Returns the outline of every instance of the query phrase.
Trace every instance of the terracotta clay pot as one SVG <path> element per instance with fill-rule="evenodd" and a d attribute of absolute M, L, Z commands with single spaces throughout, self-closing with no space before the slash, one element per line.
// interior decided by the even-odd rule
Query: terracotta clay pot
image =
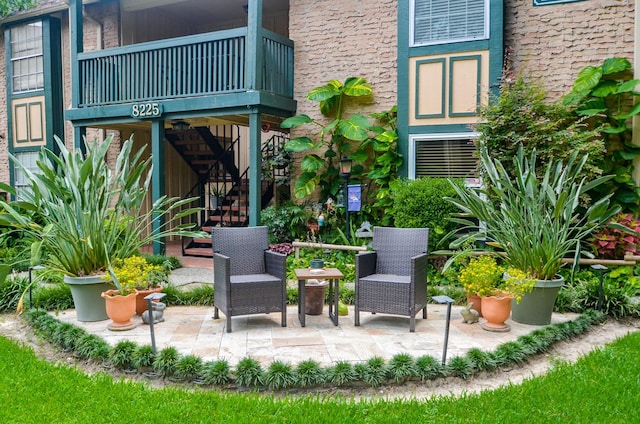
<path fill-rule="evenodd" d="M 136 294 L 135 292 L 125 296 L 119 295 L 119 290 L 108 290 L 100 294 L 105 301 L 106 310 L 108 317 L 113 321 L 108 325 L 108 329 L 116 331 L 128 330 L 136 327 L 136 325 L 131 320 L 131 319 L 135 313 L 136 305 Z"/>
<path fill-rule="evenodd" d="M 502 332 L 510 331 L 510 326 L 504 322 L 509 319 L 511 312 L 511 301 L 514 297 L 504 293 L 497 296 L 489 296 L 481 298 L 483 316 L 487 322 L 482 323 L 481 327 L 487 331 Z"/>
<path fill-rule="evenodd" d="M 143 298 L 149 295 L 149 294 L 162 292 L 163 288 L 162 285 L 154 288 L 145 290 L 138 290 L 136 298 L 136 313 L 138 316 L 142 316 L 142 313 L 148 309 L 148 302 Z"/>
<path fill-rule="evenodd" d="M 472 309 L 476 310 L 478 313 L 478 317 L 483 317 L 482 312 L 482 298 L 478 295 L 477 294 L 471 295 L 467 294 L 467 304 L 472 303 L 473 303 Z"/>

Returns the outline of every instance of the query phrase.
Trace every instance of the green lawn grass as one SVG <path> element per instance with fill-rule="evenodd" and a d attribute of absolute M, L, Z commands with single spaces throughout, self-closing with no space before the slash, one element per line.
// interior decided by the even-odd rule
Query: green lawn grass
<path fill-rule="evenodd" d="M 36 358 L 30 349 L 24 348 L 5 338 L 0 337 L 0 423 L 218 423 L 432 423 L 436 422 L 457 423 L 467 422 L 492 423 L 640 423 L 640 333 L 634 333 L 588 355 L 572 365 L 560 363 L 544 377 L 530 379 L 521 384 L 490 391 L 457 397 L 441 397 L 427 401 L 355 401 L 343 398 L 310 396 L 278 398 L 267 395 L 224 393 L 205 390 L 151 389 L 143 384 L 115 380 L 104 374 L 88 376 L 73 368 L 52 365 Z"/>

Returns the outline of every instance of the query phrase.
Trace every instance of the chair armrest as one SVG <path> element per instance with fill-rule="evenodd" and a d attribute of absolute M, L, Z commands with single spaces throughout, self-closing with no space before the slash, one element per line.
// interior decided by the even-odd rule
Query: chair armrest
<path fill-rule="evenodd" d="M 286 281 L 286 261 L 287 255 L 272 251 L 267 250 L 264 252 L 265 264 L 265 269 L 266 273 L 274 276 L 280 279 L 284 282 Z"/>
<path fill-rule="evenodd" d="M 425 254 L 418 255 L 411 258 L 411 280 L 413 284 L 418 285 L 423 285 L 426 287 L 427 276 L 428 258 L 428 253 L 423 253 Z"/>
<path fill-rule="evenodd" d="M 219 253 L 213 253 L 214 271 L 214 286 L 218 286 L 220 284 L 229 284 L 230 280 L 230 257 L 226 256 Z"/>
<path fill-rule="evenodd" d="M 364 277 L 375 273 L 376 269 L 377 253 L 374 251 L 370 252 L 359 253 L 355 257 L 355 276 L 357 282 L 358 278 Z"/>

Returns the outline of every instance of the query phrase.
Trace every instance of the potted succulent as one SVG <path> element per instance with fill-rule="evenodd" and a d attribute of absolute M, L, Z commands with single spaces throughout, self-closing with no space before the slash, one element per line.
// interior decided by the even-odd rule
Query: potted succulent
<path fill-rule="evenodd" d="M 107 319 L 105 305 L 100 294 L 109 288 L 101 277 L 116 260 L 127 258 L 135 254 L 144 246 L 172 235 L 204 237 L 205 233 L 190 230 L 194 224 L 178 224 L 182 218 L 198 212 L 199 208 L 187 208 L 194 199 L 183 199 L 160 197 L 150 208 L 146 208 L 144 201 L 148 193 L 151 179 L 151 157 L 143 157 L 144 147 L 134 153 L 132 138 L 124 141 L 116 159 L 114 169 L 109 168 L 107 157 L 114 137 L 110 136 L 101 143 L 84 141 L 84 149 L 69 151 L 61 140 L 56 137 L 57 153 L 47 148 L 40 150 L 36 164 L 38 169 L 34 171 L 25 167 L 14 157 L 10 157 L 25 176 L 28 183 L 27 189 L 20 192 L 20 201 L 11 203 L 0 200 L 0 221 L 24 233 L 34 241 L 31 250 L 33 264 L 39 263 L 51 270 L 63 273 L 71 289 L 78 321 L 95 321 Z"/>
<path fill-rule="evenodd" d="M 478 190 L 463 188 L 451 182 L 458 197 L 445 199 L 457 206 L 463 214 L 475 218 L 453 217 L 454 221 L 463 225 L 466 232 L 450 245 L 455 248 L 466 245 L 472 240 L 482 239 L 498 247 L 507 268 L 522 271 L 526 277 L 537 281 L 533 290 L 522 297 L 521 303 L 513 302 L 512 320 L 527 324 L 542 325 L 550 323 L 554 302 L 564 279 L 557 274 L 567 257 L 572 257 L 574 266 L 578 264 L 581 252 L 581 243 L 589 238 L 594 231 L 611 220 L 620 211 L 619 207 L 610 205 L 611 194 L 593 201 L 579 213 L 581 198 L 590 190 L 608 181 L 613 176 L 603 176 L 587 183 L 581 171 L 588 157 L 578 158 L 576 153 L 572 154 L 566 162 L 549 162 L 542 176 L 536 175 L 536 154 L 534 150 L 530 157 L 525 157 L 521 146 L 514 160 L 515 175 L 511 176 L 498 159 L 491 158 L 485 146 L 480 145 L 480 162 L 485 184 L 483 188 Z"/>

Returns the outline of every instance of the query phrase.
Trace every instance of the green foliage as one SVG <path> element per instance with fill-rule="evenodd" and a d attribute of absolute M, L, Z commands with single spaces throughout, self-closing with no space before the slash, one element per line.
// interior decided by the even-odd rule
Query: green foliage
<path fill-rule="evenodd" d="M 117 368 L 127 370 L 133 368 L 133 355 L 137 348 L 135 342 L 128 340 L 122 340 L 115 345 L 112 350 L 109 358 L 112 365 Z"/>
<path fill-rule="evenodd" d="M 203 284 L 203 285 L 195 287 L 189 290 L 185 290 L 178 287 L 173 286 L 163 287 L 163 293 L 167 295 L 163 298 L 163 302 L 174 305 L 212 306 L 214 301 L 214 290 L 212 285 L 208 284 Z"/>
<path fill-rule="evenodd" d="M 474 365 L 472 361 L 466 356 L 455 356 L 449 360 L 446 368 L 446 372 L 450 375 L 454 376 L 459 377 L 465 380 L 469 378 L 473 375 L 474 369 Z"/>
<path fill-rule="evenodd" d="M 261 211 L 261 224 L 267 226 L 269 230 L 269 242 L 272 244 L 294 241 L 292 240 L 303 238 L 307 231 L 307 224 L 311 214 L 311 210 L 302 205 L 298 205 L 292 202 L 285 202 L 279 206 L 271 205 Z"/>
<path fill-rule="evenodd" d="M 203 369 L 203 363 L 201 358 L 192 354 L 188 354 L 181 357 L 177 362 L 175 368 L 174 376 L 179 379 L 184 380 L 190 381 L 195 379 L 199 377 L 202 373 Z"/>
<path fill-rule="evenodd" d="M 47 363 L 36 356 L 32 350 L 5 338 L 0 338 L 0 403 L 11 408 L 0 408 L 0 422 L 68 422 L 70 410 L 76 422 L 132 421 L 131 410 L 140 411 L 134 420 L 148 422 L 210 422 L 214 415 L 230 422 L 272 423 L 277 422 L 373 422 L 442 423 L 461 422 L 518 423 L 531 422 L 532 417 L 544 417 L 542 421 L 587 423 L 598 422 L 617 422 L 640 422 L 640 414 L 637 407 L 637 353 L 640 349 L 640 333 L 634 332 L 586 355 L 573 364 L 562 362 L 543 376 L 526 379 L 523 383 L 505 385 L 497 389 L 455 396 L 439 396 L 422 400 L 354 399 L 341 396 L 260 396 L 252 394 L 170 387 L 159 389 L 143 383 L 114 379 L 102 373 L 88 376 L 71 367 Z M 91 402 L 91 408 L 87 408 L 89 398 L 101 400 Z M 21 396 L 15 396 L 18 387 Z M 615 396 L 602 396 L 610 392 Z"/>
<path fill-rule="evenodd" d="M 416 375 L 421 381 L 432 380 L 442 376 L 446 374 L 440 361 L 433 357 L 434 356 L 426 355 L 420 357 L 416 359 L 415 364 Z"/>
<path fill-rule="evenodd" d="M 398 180 L 393 186 L 393 208 L 392 213 L 396 227 L 411 228 L 429 228 L 429 250 L 433 251 L 440 247 L 441 241 L 446 234 L 458 228 L 458 224 L 449 220 L 450 216 L 458 212 L 456 206 L 444 200 L 444 197 L 455 197 L 456 193 L 446 179 L 426 177 L 414 180 Z M 457 179 L 452 181 L 462 189 L 464 181 Z"/>
<path fill-rule="evenodd" d="M 598 275 L 590 271 L 581 271 L 575 274 L 573 279 L 567 281 L 558 294 L 555 306 L 558 311 L 563 313 L 570 312 L 582 313 L 586 311 L 599 309 L 597 304 L 601 303 L 600 308 L 603 313 L 614 318 L 620 318 L 626 316 L 640 316 L 640 310 L 631 297 L 638 294 L 634 285 L 638 282 L 638 277 L 634 276 L 632 267 L 618 267 L 606 274 L 603 280 L 602 297 L 600 295 L 600 285 Z"/>
<path fill-rule="evenodd" d="M 480 155 L 481 164 L 487 179 L 485 188 L 477 190 L 462 188 L 451 182 L 457 194 L 456 198 L 449 197 L 445 198 L 459 208 L 460 212 L 473 217 L 476 221 L 465 218 L 451 218 L 456 222 L 463 225 L 466 232 L 450 245 L 453 249 L 458 248 L 480 238 L 495 242 L 505 253 L 505 266 L 522 271 L 531 278 L 547 280 L 555 277 L 562 265 L 562 259 L 569 255 L 574 255 L 574 265 L 579 261 L 582 242 L 589 238 L 594 230 L 608 222 L 619 212 L 620 208 L 609 204 L 610 195 L 593 202 L 583 214 L 578 214 L 582 194 L 608 181 L 611 177 L 602 177 L 587 183 L 581 173 L 587 159 L 584 155 L 580 160 L 574 152 L 565 163 L 553 162 L 548 164 L 542 177 L 537 172 L 537 157 L 535 151 L 527 158 L 521 148 L 512 162 L 517 173 L 513 178 L 506 170 L 500 160 L 491 158 L 486 148 L 481 146 Z M 481 227 L 477 222 L 482 222 L 486 227 Z"/>
<path fill-rule="evenodd" d="M 222 359 L 214 361 L 209 361 L 204 364 L 201 376 L 202 381 L 206 384 L 221 386 L 223 386 L 229 383 L 231 379 L 231 369 L 227 360 Z"/>
<path fill-rule="evenodd" d="M 325 371 L 316 360 L 304 360 L 297 365 L 296 370 L 297 382 L 300 387 L 313 387 L 322 384 L 325 380 Z"/>
<path fill-rule="evenodd" d="M 414 358 L 407 354 L 395 354 L 392 358 L 389 364 L 389 374 L 392 380 L 396 382 L 396 383 L 400 383 L 417 375 L 416 369 L 415 362 Z"/>
<path fill-rule="evenodd" d="M 161 350 L 156 356 L 153 363 L 153 370 L 158 373 L 166 377 L 174 376 L 177 364 L 181 357 L 181 356 L 176 348 L 170 346 Z"/>
<path fill-rule="evenodd" d="M 105 340 L 93 334 L 84 334 L 78 341 L 76 345 L 76 352 L 81 357 L 87 359 L 91 359 L 97 362 L 102 362 L 107 360 L 111 352 L 111 348 Z M 134 360 L 135 358 L 135 352 L 134 354 Z"/>
<path fill-rule="evenodd" d="M 336 386 L 342 386 L 346 385 L 355 381 L 358 375 L 351 363 L 344 361 L 338 361 L 335 365 L 328 368 L 327 371 L 327 381 L 332 384 Z"/>
<path fill-rule="evenodd" d="M 594 199 L 612 193 L 612 201 L 621 206 L 624 212 L 637 213 L 640 199 L 640 188 L 633 177 L 634 167 L 634 159 L 640 152 L 640 148 L 632 142 L 632 120 L 640 111 L 640 105 L 637 101 L 640 94 L 636 89 L 640 80 L 633 79 L 632 66 L 629 60 L 617 57 L 606 59 L 600 66 L 587 66 L 580 71 L 575 81 L 571 92 L 564 97 L 564 103 L 576 108 L 577 114 L 588 119 L 591 127 L 600 132 L 604 141 L 603 158 L 598 163 L 604 174 L 616 175 L 604 185 L 594 190 Z"/>
<path fill-rule="evenodd" d="M 521 75 L 514 79 L 504 79 L 497 97 L 491 99 L 488 105 L 480 108 L 481 123 L 477 124 L 476 128 L 480 133 L 478 143 L 485 146 L 493 158 L 499 158 L 510 175 L 515 175 L 516 170 L 512 161 L 521 146 L 526 156 L 536 150 L 538 156 L 537 169 L 542 170 L 551 162 L 561 160 L 566 161 L 571 153 L 578 152 L 578 156 L 588 155 L 589 159 L 583 167 L 581 176 L 585 176 L 590 180 L 601 175 L 600 164 L 603 158 L 604 143 L 598 139 L 598 131 L 591 130 L 583 118 L 576 116 L 572 107 L 567 106 L 560 100 L 548 101 L 546 91 L 541 84 L 527 80 Z"/>
<path fill-rule="evenodd" d="M 247 357 L 240 360 L 236 367 L 235 376 L 237 385 L 244 387 L 255 387 L 262 386 L 264 381 L 264 372 L 259 362 L 253 358 Z"/>
<path fill-rule="evenodd" d="M 172 235 L 180 235 L 193 237 L 204 236 L 200 231 L 189 231 L 193 224 L 180 224 L 182 219 L 198 212 L 198 208 L 184 208 L 195 199 L 184 199 L 161 197 L 147 210 L 145 199 L 149 191 L 151 178 L 151 158 L 143 158 L 144 147 L 134 153 L 132 137 L 124 142 L 116 160 L 115 170 L 110 169 L 107 158 L 113 138 L 109 136 L 102 144 L 85 142 L 86 155 L 81 148 L 71 152 L 60 139 L 56 137 L 57 152 L 42 147 L 36 162 L 37 171 L 25 167 L 12 155 L 12 161 L 26 177 L 29 188 L 21 193 L 22 201 L 9 203 L 0 200 L 0 224 L 27 233 L 34 242 L 31 247 L 31 264 L 41 263 L 51 269 L 73 276 L 91 275 L 101 271 L 106 271 L 114 260 L 127 258 L 137 253 L 142 246 Z M 4 184 L 2 188 L 15 195 L 14 189 Z M 157 223 L 160 227 L 151 231 Z"/>
<path fill-rule="evenodd" d="M 397 172 L 402 164 L 402 156 L 398 153 L 397 140 L 397 108 L 371 115 L 377 121 L 377 125 L 371 123 L 367 117 L 359 113 L 345 114 L 346 106 L 355 104 L 358 98 L 369 98 L 372 94 L 372 90 L 365 79 L 360 77 L 350 77 L 345 80 L 344 84 L 336 80 L 332 80 L 308 93 L 307 99 L 318 102 L 320 111 L 326 119 L 322 121 L 313 119 L 307 115 L 299 115 L 287 119 L 280 125 L 284 128 L 294 128 L 310 124 L 316 127 L 317 133 L 292 139 L 284 146 L 287 151 L 297 153 L 306 153 L 300 163 L 302 172 L 297 178 L 294 187 L 295 196 L 300 199 L 312 195 L 319 185 L 321 199 L 335 199 L 342 186 L 339 165 L 340 158 L 347 157 L 353 160 L 354 164 L 351 173 L 351 183 L 363 183 L 368 184 L 363 197 L 363 208 L 366 213 L 381 220 L 385 220 L 385 213 L 391 206 L 389 199 L 390 185 L 397 177 Z M 318 141 L 312 140 L 317 136 Z"/>
<path fill-rule="evenodd" d="M 148 368 L 152 367 L 155 359 L 155 355 L 153 352 L 153 347 L 150 345 L 144 345 L 136 348 L 136 349 L 133 353 L 131 361 L 134 368 L 141 369 Z"/>
<path fill-rule="evenodd" d="M 159 254 L 141 254 L 150 265 L 157 265 L 161 266 L 168 272 L 182 267 L 180 260 L 174 256 L 167 256 Z"/>
<path fill-rule="evenodd" d="M 288 363 L 282 361 L 276 360 L 269 365 L 264 377 L 264 384 L 270 389 L 275 390 L 284 389 L 293 386 L 296 381 L 296 376 L 293 367 Z"/>
<path fill-rule="evenodd" d="M 0 312 L 5 312 L 14 311 L 17 309 L 20 298 L 28 287 L 29 283 L 28 278 L 22 277 L 16 275 L 16 276 L 4 279 L 4 281 L 0 280 Z"/>
<path fill-rule="evenodd" d="M 373 357 L 366 361 L 359 373 L 359 376 L 362 381 L 373 387 L 377 387 L 387 381 L 389 372 L 389 367 L 383 358 L 379 357 Z"/>
<path fill-rule="evenodd" d="M 2 18 L 17 12 L 29 9 L 35 7 L 41 0 L 5 0 L 0 3 L 0 18 Z"/>

